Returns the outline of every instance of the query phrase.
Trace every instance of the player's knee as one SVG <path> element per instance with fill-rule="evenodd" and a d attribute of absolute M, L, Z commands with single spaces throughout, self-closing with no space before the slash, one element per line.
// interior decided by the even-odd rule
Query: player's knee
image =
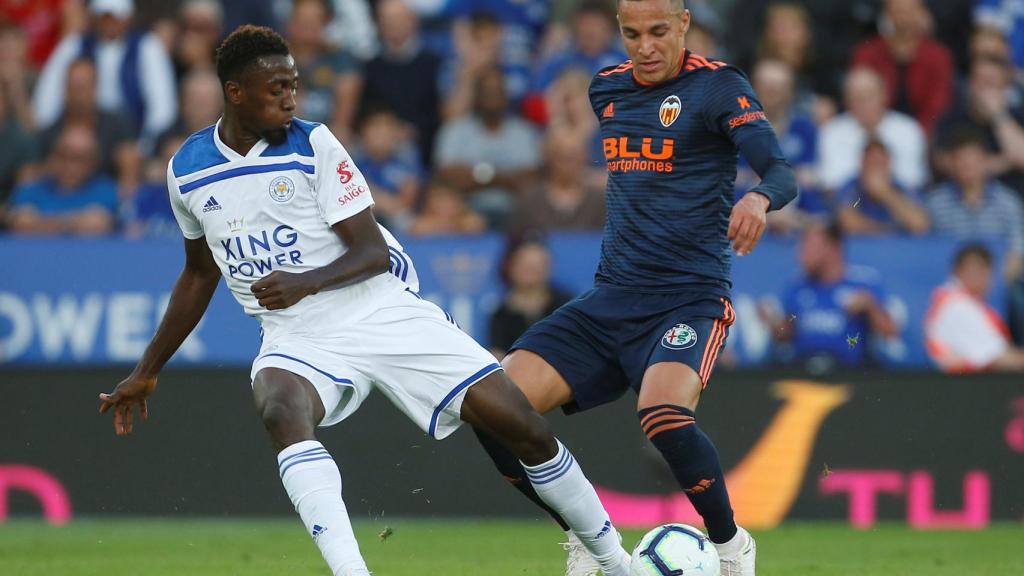
<path fill-rule="evenodd" d="M 516 440 L 518 458 L 523 462 L 529 465 L 535 465 L 546 462 L 554 458 L 558 450 L 557 443 L 550 425 L 545 418 L 536 413 L 526 416 L 523 425 L 519 427 L 521 431 Z"/>
<path fill-rule="evenodd" d="M 300 409 L 293 403 L 278 399 L 269 399 L 263 404 L 260 414 L 264 426 L 274 441 L 285 445 L 306 439 L 311 433 L 312 426 L 309 418 L 305 417 Z"/>

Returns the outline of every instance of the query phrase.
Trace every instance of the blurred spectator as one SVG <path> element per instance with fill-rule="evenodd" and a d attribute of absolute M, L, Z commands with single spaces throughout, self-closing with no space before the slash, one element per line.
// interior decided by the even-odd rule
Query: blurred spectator
<path fill-rule="evenodd" d="M 374 212 L 392 230 L 405 230 L 409 225 L 425 173 L 417 152 L 409 143 L 408 133 L 411 129 L 389 109 L 377 106 L 363 112 L 359 128 L 359 141 L 361 145 L 355 153 L 353 158 L 370 186 L 375 201 Z"/>
<path fill-rule="evenodd" d="M 686 36 L 686 48 L 693 52 L 704 56 L 709 59 L 718 59 L 726 57 L 720 48 L 718 40 L 722 26 L 719 15 L 709 2 L 705 0 L 690 0 L 684 4 L 691 13 L 691 24 Z"/>
<path fill-rule="evenodd" d="M 534 68 L 534 60 L 548 21 L 551 0 L 474 0 L 466 3 L 470 8 L 472 14 L 488 14 L 499 22 L 501 31 L 500 50 L 500 60 L 507 83 L 506 87 L 510 102 L 517 106 L 529 88 L 531 74 Z"/>
<path fill-rule="evenodd" d="M 224 98 L 222 86 L 215 72 L 209 71 L 194 71 L 184 78 L 181 83 L 181 114 L 175 125 L 162 140 L 170 136 L 186 138 L 192 134 L 215 123 L 222 115 Z"/>
<path fill-rule="evenodd" d="M 325 16 L 323 41 L 335 49 L 340 49 L 360 61 L 366 61 L 375 56 L 378 50 L 377 33 L 373 18 L 372 3 L 365 0 L 323 0 L 325 4 Z M 294 12 L 294 0 L 273 0 L 274 13 L 280 21 L 286 22 Z"/>
<path fill-rule="evenodd" d="M 182 6 L 179 12 L 177 33 L 173 45 L 173 61 L 177 79 L 181 80 L 191 73 L 198 71 L 215 71 L 215 52 L 223 36 L 223 11 L 220 3 L 216 0 L 187 0 Z"/>
<path fill-rule="evenodd" d="M 805 9 L 795 2 L 781 2 L 770 5 L 765 16 L 765 24 L 758 51 L 758 59 L 769 59 L 781 61 L 794 72 L 796 78 L 794 96 L 794 103 L 809 113 L 814 113 L 814 97 L 817 81 L 813 76 L 815 51 L 812 43 L 813 39 L 808 15 Z M 821 113 L 822 117 L 832 116 L 835 107 L 833 102 L 831 111 Z"/>
<path fill-rule="evenodd" d="M 546 94 L 544 111 L 547 116 L 544 120 L 548 131 L 571 132 L 574 138 L 587 146 L 588 168 L 583 175 L 588 181 L 595 178 L 599 179 L 598 187 L 603 189 L 607 173 L 604 167 L 604 153 L 598 129 L 599 125 L 589 97 L 589 88 L 592 76 L 579 70 L 569 70 L 558 78 Z"/>
<path fill-rule="evenodd" d="M 73 61 L 78 58 L 95 59 L 98 78 L 97 87 L 97 100 L 101 109 L 113 113 L 126 113 L 140 135 L 140 148 L 148 154 L 154 142 L 175 120 L 177 104 L 172 63 L 161 41 L 153 34 L 133 29 L 130 25 L 133 9 L 132 0 L 91 0 L 89 7 L 92 19 L 90 28 L 83 34 L 73 34 L 64 38 L 46 63 L 36 86 L 33 102 L 37 125 L 43 128 L 51 126 L 61 115 L 65 96 L 67 71 Z"/>
<path fill-rule="evenodd" d="M 527 188 L 517 199 L 516 210 L 511 219 L 509 227 L 515 233 L 530 229 L 545 231 L 600 231 L 605 223 L 605 199 L 602 187 L 595 185 L 598 181 L 584 176 L 588 170 L 588 153 L 586 141 L 578 139 L 572 132 L 563 130 L 551 130 L 548 135 L 545 150 L 545 172 L 541 182 Z"/>
<path fill-rule="evenodd" d="M 36 155 L 37 169 L 43 169 L 54 148 L 67 128 L 71 126 L 83 126 L 88 128 L 98 140 L 98 159 L 97 169 L 109 177 L 117 179 L 122 196 L 128 196 L 138 184 L 141 161 L 139 151 L 133 138 L 133 132 L 130 122 L 123 116 L 100 109 L 97 100 L 97 72 L 95 64 L 92 60 L 80 58 L 71 62 L 66 70 L 64 101 L 60 117 L 51 125 L 40 132 L 38 139 L 38 150 Z"/>
<path fill-rule="evenodd" d="M 876 71 L 885 81 L 888 97 L 888 106 L 892 109 L 915 117 L 927 133 L 931 131 L 935 123 L 952 103 L 954 83 L 954 67 L 951 53 L 948 49 L 928 36 L 931 24 L 929 14 L 922 0 L 885 0 L 884 24 L 880 35 L 857 46 L 852 58 L 852 67 L 868 67 Z"/>
<path fill-rule="evenodd" d="M 457 189 L 445 183 L 435 180 L 426 189 L 424 195 L 423 209 L 409 227 L 408 233 L 415 236 L 447 235 L 462 234 L 477 234 L 483 232 L 486 228 L 486 222 L 481 216 L 475 213 L 467 206 L 463 197 Z"/>
<path fill-rule="evenodd" d="M 819 124 L 828 118 L 830 108 L 833 112 L 853 46 L 874 32 L 879 0 L 736 0 L 728 19 L 729 41 L 728 45 L 738 64 L 745 69 L 750 69 L 755 61 L 765 57 L 779 59 L 791 65 L 797 71 L 801 90 L 809 86 L 817 96 L 814 117 Z M 776 49 L 771 49 L 772 44 L 785 46 L 784 54 Z M 797 52 L 801 45 L 803 52 Z"/>
<path fill-rule="evenodd" d="M 380 54 L 365 65 L 364 72 L 364 86 L 361 101 L 364 106 L 369 103 L 378 103 L 394 110 L 397 115 L 416 128 L 415 139 L 422 158 L 426 163 L 431 158 L 434 141 L 440 122 L 440 102 L 438 90 L 439 58 L 423 50 L 418 35 L 418 20 L 404 0 L 380 0 L 377 5 L 377 22 L 382 45 Z"/>
<path fill-rule="evenodd" d="M 26 69 L 27 62 L 26 55 L 27 46 L 25 33 L 20 29 L 7 25 L 0 25 L 0 53 L 3 57 L 0 61 L 0 91 L 4 92 L 5 100 L 7 108 L 6 113 L 12 116 L 25 129 L 30 129 L 35 126 L 29 94 L 32 73 Z"/>
<path fill-rule="evenodd" d="M 966 129 L 980 132 L 991 155 L 992 171 L 1006 183 L 1020 191 L 1024 185 L 1024 104 L 1021 100 L 1021 94 L 1013 90 L 1011 65 L 1005 60 L 995 57 L 978 57 L 972 61 L 966 99 L 940 120 L 937 129 L 937 165 L 944 174 L 951 175 L 952 166 L 943 150 L 950 148 L 949 141 L 956 133 Z"/>
<path fill-rule="evenodd" d="M 170 204 L 167 185 L 167 171 L 171 159 L 186 139 L 183 135 L 173 135 L 162 140 L 158 156 L 148 160 L 144 173 L 144 181 L 139 187 L 124 215 L 126 235 L 130 237 L 147 236 L 163 236 L 171 238 L 180 238 L 181 232 Z"/>
<path fill-rule="evenodd" d="M 0 142 L 3 142 L 3 152 L 0 156 L 0 223 L 4 220 L 4 207 L 14 188 L 24 167 L 31 159 L 34 141 L 30 133 L 13 112 L 9 103 L 10 86 L 5 83 L 0 83 Z"/>
<path fill-rule="evenodd" d="M 628 58 L 619 41 L 614 5 L 603 0 L 586 0 L 577 7 L 573 19 L 572 45 L 550 56 L 539 64 L 531 84 L 531 91 L 542 93 L 548 90 L 559 76 L 569 69 L 580 69 L 592 76 L 603 68 L 620 64 Z"/>
<path fill-rule="evenodd" d="M 864 364 L 868 357 L 866 352 L 873 337 L 889 338 L 898 334 L 898 327 L 884 307 L 885 298 L 880 284 L 865 270 L 847 268 L 841 232 L 837 224 L 818 224 L 807 227 L 800 244 L 800 261 L 805 277 L 786 291 L 783 298 L 781 314 L 762 306 L 762 317 L 772 325 L 772 334 L 778 341 L 791 343 L 794 359 L 803 363 L 814 372 L 826 371 L 836 365 L 856 366 Z"/>
<path fill-rule="evenodd" d="M 297 115 L 309 121 L 328 124 L 339 138 L 347 140 L 356 113 L 357 101 L 361 83 L 358 74 L 357 64 L 353 58 L 338 50 L 332 48 L 326 43 L 325 28 L 330 16 L 324 0 L 295 0 L 287 26 L 287 37 L 291 53 L 296 63 L 300 79 L 297 100 Z"/>
<path fill-rule="evenodd" d="M 960 75 L 966 73 L 968 66 L 968 49 L 971 33 L 971 27 L 965 24 L 973 21 L 973 11 L 976 0 L 925 0 L 932 22 L 933 37 L 944 45 L 952 54 L 956 69 Z"/>
<path fill-rule="evenodd" d="M 500 22 L 488 13 L 477 13 L 467 22 L 455 24 L 454 31 L 455 52 L 452 59 L 445 63 L 441 78 L 441 82 L 445 90 L 443 105 L 443 117 L 447 120 L 462 118 L 472 112 L 474 88 L 481 74 L 485 71 L 495 67 L 502 68 L 501 52 L 502 30 Z"/>
<path fill-rule="evenodd" d="M 956 253 L 952 277 L 946 283 L 933 291 L 924 326 L 927 352 L 933 361 L 945 372 L 964 373 L 992 370 L 1024 371 L 1024 349 L 1012 347 L 1008 328 L 997 312 L 986 300 L 991 288 L 993 261 L 992 255 L 986 247 L 976 244 L 966 246 Z"/>
<path fill-rule="evenodd" d="M 226 35 L 238 27 L 247 24 L 279 28 L 280 23 L 275 16 L 273 8 L 273 0 L 219 0 L 223 8 L 224 19 L 222 28 Z"/>
<path fill-rule="evenodd" d="M 1017 68 L 1024 68 L 1024 10 L 1018 0 L 977 0 L 974 13 L 976 22 L 979 26 L 991 28 L 1000 32 L 1006 37 L 1011 47 L 1013 61 Z"/>
<path fill-rule="evenodd" d="M 27 64 L 37 70 L 43 66 L 63 35 L 77 31 L 84 27 L 85 17 L 79 0 L 6 0 L 0 4 L 0 23 L 11 24 L 23 31 L 27 37 Z M 4 52 L 5 58 L 9 57 L 8 53 Z"/>
<path fill-rule="evenodd" d="M 836 190 L 857 176 L 860 168 L 860 154 L 850 154 L 851 150 L 862 151 L 870 137 L 878 137 L 891 153 L 894 177 L 901 185 L 920 190 L 927 180 L 926 139 L 920 126 L 912 117 L 887 109 L 884 83 L 877 73 L 867 68 L 855 68 L 849 73 L 845 83 L 844 96 L 847 112 L 838 116 L 822 127 L 819 140 L 820 179 L 827 189 Z"/>
<path fill-rule="evenodd" d="M 474 112 L 472 116 L 447 122 L 442 128 L 438 136 L 436 165 L 439 176 L 454 185 L 457 189 L 471 193 L 470 203 L 475 210 L 485 215 L 491 228 L 500 228 L 513 208 L 515 195 L 533 181 L 540 164 L 538 136 L 528 123 L 509 114 L 503 75 L 499 68 L 491 68 L 481 73 L 476 84 L 474 98 Z"/>
<path fill-rule="evenodd" d="M 774 231 L 785 233 L 803 226 L 809 215 L 825 215 L 831 210 L 822 193 L 817 178 L 817 148 L 818 130 L 811 118 L 794 106 L 795 79 L 791 68 L 779 60 L 761 60 L 753 70 L 753 85 L 764 110 L 778 137 L 781 150 L 795 171 L 800 190 L 798 200 L 782 210 L 768 214 L 769 225 Z M 741 154 L 735 190 L 738 198 L 760 183 L 760 179 Z"/>
<path fill-rule="evenodd" d="M 13 232 L 25 234 L 75 234 L 90 235 L 106 233 L 112 231 L 117 205 L 117 191 L 114 181 L 97 171 L 98 145 L 95 135 L 89 128 L 81 125 L 71 125 L 62 133 L 48 161 L 48 175 L 39 180 L 22 185 L 15 191 L 9 215 L 9 226 Z"/>
<path fill-rule="evenodd" d="M 555 288 L 551 283 L 551 256 L 546 246 L 539 241 L 531 240 L 510 243 L 503 260 L 501 272 L 507 291 L 500 305 L 491 315 L 489 329 L 489 346 L 496 358 L 501 359 L 518 339 L 531 325 L 550 314 L 571 299 L 570 295 Z"/>
<path fill-rule="evenodd" d="M 926 211 L 918 204 L 916 195 L 903 188 L 892 178 L 891 159 L 884 143 L 876 139 L 871 139 L 864 150 L 860 176 L 842 188 L 836 198 L 838 221 L 845 234 L 882 234 L 901 233 L 922 234 L 928 231 L 929 223 Z"/>
<path fill-rule="evenodd" d="M 953 135 L 948 144 L 952 179 L 933 190 L 926 201 L 934 231 L 964 240 L 992 239 L 1001 242 L 1009 251 L 1005 273 L 1009 279 L 1018 279 L 1024 271 L 1024 206 L 1018 196 L 990 176 L 990 160 L 983 134 L 965 127 Z"/>

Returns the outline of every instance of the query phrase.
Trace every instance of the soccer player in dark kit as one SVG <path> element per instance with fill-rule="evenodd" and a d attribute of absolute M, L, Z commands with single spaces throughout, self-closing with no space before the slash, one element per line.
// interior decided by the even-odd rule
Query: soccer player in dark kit
<path fill-rule="evenodd" d="M 608 172 L 607 219 L 594 287 L 529 329 L 514 345 L 502 365 L 540 413 L 559 407 L 572 414 L 618 399 L 631 387 L 638 395 L 637 412 L 641 427 L 670 466 L 678 482 L 702 518 L 721 559 L 722 575 L 754 575 L 755 544 L 750 534 L 735 523 L 716 448 L 695 421 L 695 411 L 735 317 L 730 300 L 732 250 L 741 257 L 752 252 L 764 231 L 767 211 L 782 208 L 796 196 L 795 174 L 784 158 L 775 135 L 745 74 L 730 65 L 708 59 L 684 49 L 691 17 L 682 0 L 618 0 L 618 21 L 630 61 L 600 71 L 592 81 L 589 98 L 599 120 Z M 542 508 L 518 460 L 479 430 L 478 436 L 504 476 Z M 761 178 L 760 184 L 733 203 L 738 150 L 742 152 Z M 597 571 L 570 531 L 568 576 L 596 575 Z M 568 533 L 568 526 L 547 508 Z"/>

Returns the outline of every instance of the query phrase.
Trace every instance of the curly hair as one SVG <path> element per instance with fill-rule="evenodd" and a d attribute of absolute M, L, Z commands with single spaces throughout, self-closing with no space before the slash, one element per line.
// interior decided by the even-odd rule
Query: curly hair
<path fill-rule="evenodd" d="M 240 75 L 260 57 L 275 55 L 285 56 L 289 55 L 289 49 L 286 41 L 276 32 L 270 28 L 251 25 L 242 25 L 229 34 L 216 50 L 216 62 L 217 74 L 222 85 L 230 81 L 238 81 Z"/>

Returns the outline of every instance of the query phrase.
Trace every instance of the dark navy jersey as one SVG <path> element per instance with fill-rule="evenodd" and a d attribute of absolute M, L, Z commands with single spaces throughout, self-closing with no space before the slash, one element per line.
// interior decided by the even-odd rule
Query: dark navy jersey
<path fill-rule="evenodd" d="M 604 69 L 595 76 L 590 89 L 591 103 L 599 119 L 604 153 L 608 171 L 606 223 L 596 283 L 647 291 L 670 291 L 703 287 L 716 295 L 728 296 L 731 285 L 731 252 L 727 235 L 734 195 L 738 150 L 770 160 L 752 164 L 764 180 L 755 190 L 767 196 L 776 210 L 795 196 L 795 184 L 772 185 L 764 173 L 766 166 L 780 166 L 780 172 L 792 172 L 780 151 L 775 135 L 746 76 L 734 67 L 686 51 L 679 76 L 660 84 L 646 85 L 634 76 L 631 62 Z"/>

